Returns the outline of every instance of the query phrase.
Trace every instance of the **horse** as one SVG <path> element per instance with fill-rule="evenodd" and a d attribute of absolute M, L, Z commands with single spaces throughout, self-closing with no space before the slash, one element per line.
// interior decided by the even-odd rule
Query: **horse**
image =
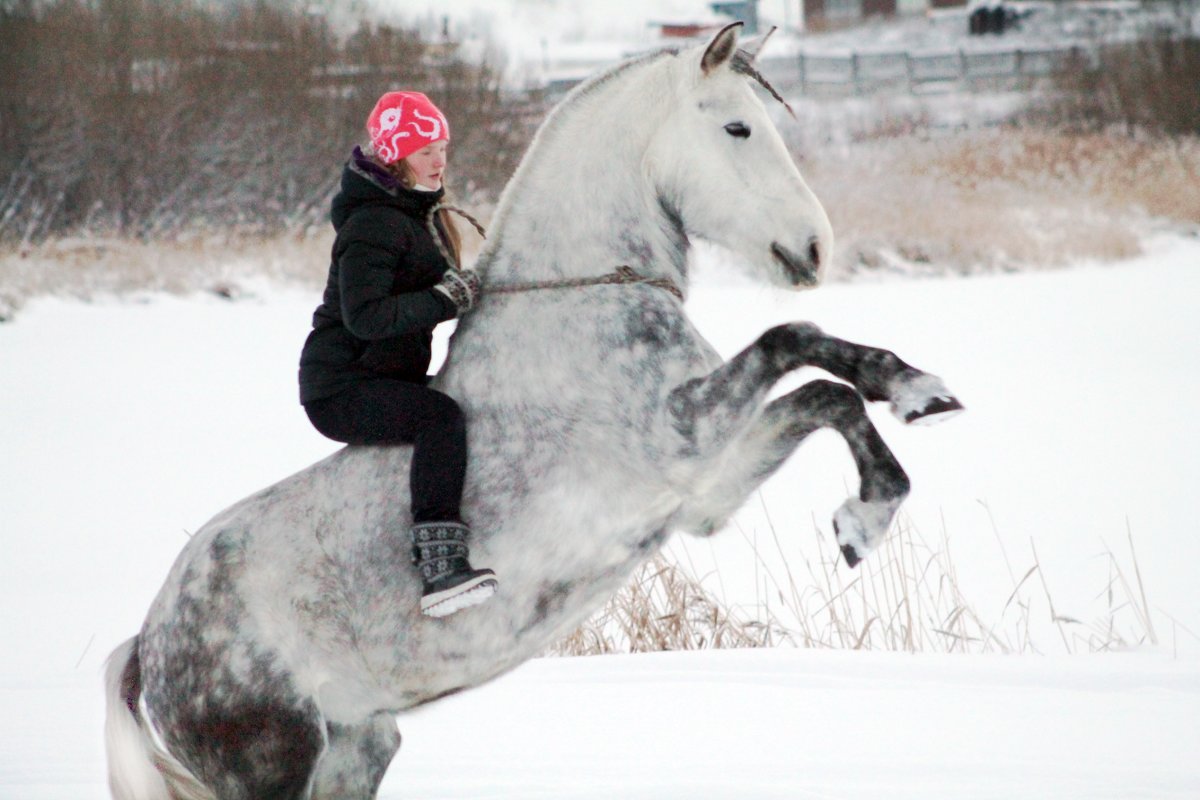
<path fill-rule="evenodd" d="M 690 240 L 702 237 L 726 248 L 765 281 L 791 290 L 816 286 L 826 274 L 833 242 L 829 219 L 800 174 L 756 89 L 764 81 L 735 23 L 701 44 L 633 57 L 574 88 L 543 122 L 504 191 L 476 267 L 485 289 L 476 308 L 460 320 L 435 385 L 461 401 L 468 420 L 470 460 L 463 511 L 472 524 L 471 556 L 497 571 L 501 589 L 486 603 L 437 620 L 419 613 L 421 580 L 410 562 L 409 498 L 396 490 L 410 465 L 411 448 L 349 446 L 218 513 L 191 538 L 174 564 L 137 635 L 115 648 L 105 669 L 109 784 L 117 800 L 285 798 L 363 800 L 373 797 L 400 743 L 396 715 L 488 681 L 540 654 L 588 617 L 675 531 L 711 536 L 815 429 L 830 428 L 846 438 L 860 476 L 860 489 L 834 512 L 835 537 L 850 567 L 880 543 L 909 487 L 907 476 L 865 413 L 865 402 L 886 401 L 905 424 L 945 418 L 963 408 L 941 381 L 885 350 L 839 340 L 802 321 L 772 327 L 727 362 L 706 342 L 685 313 Z M 810 364 L 833 374 L 771 400 L 767 393 L 784 375 Z"/>

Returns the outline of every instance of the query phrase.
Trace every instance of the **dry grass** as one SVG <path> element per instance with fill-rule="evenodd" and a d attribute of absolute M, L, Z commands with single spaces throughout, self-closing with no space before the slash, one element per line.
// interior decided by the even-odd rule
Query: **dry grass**
<path fill-rule="evenodd" d="M 846 570 L 830 535 L 817 531 L 819 557 L 796 564 L 784 557 L 778 535 L 771 531 L 780 560 L 757 555 L 770 597 L 760 597 L 754 616 L 721 601 L 698 580 L 660 556 L 647 564 L 600 612 L 550 651 L 558 656 L 787 645 L 818 648 L 951 653 L 1079 653 L 1118 650 L 1159 643 L 1131 538 L 1126 562 L 1105 547 L 1110 576 L 1100 596 L 1104 603 L 1092 619 L 1082 620 L 1060 614 L 1032 543 L 1030 564 L 1018 573 L 1008 566 L 1013 586 L 995 619 L 980 614 L 961 587 L 946 537 L 937 548 L 930 547 L 909 524 L 901 522 L 881 548 L 854 571 Z M 783 574 L 773 573 L 768 562 L 783 564 Z"/>
<path fill-rule="evenodd" d="M 169 238 L 146 241 L 108 236 L 81 236 L 53 239 L 42 243 L 0 249 L 0 323 L 13 316 L 32 297 L 51 296 L 88 300 L 103 296 L 124 296 L 148 292 L 179 294 L 210 292 L 232 299 L 242 295 L 249 286 L 266 283 L 303 286 L 318 290 L 325 285 L 334 233 L 331 226 L 325 224 L 309 229 L 267 236 L 254 232 L 226 231 L 182 234 Z M 477 256 L 483 241 L 465 223 L 458 226 L 463 235 L 463 259 L 469 266 Z M 473 209 L 486 226 L 492 209 Z"/>
<path fill-rule="evenodd" d="M 282 235 L 270 238 L 222 234 L 163 241 L 144 242 L 114 238 L 80 237 L 52 240 L 40 245 L 0 252 L 0 318 L 12 313 L 31 297 L 52 296 L 90 300 L 101 296 L 156 292 L 183 294 L 206 291 L 233 298 L 241 294 L 245 285 L 264 281 L 319 286 L 324 282 L 332 236 L 310 236 Z"/>
<path fill-rule="evenodd" d="M 1069 134 L 1030 127 L 966 132 L 932 138 L 909 131 L 878 130 L 875 137 L 838 146 L 807 148 L 803 171 L 829 212 L 837 237 L 835 273 L 843 277 L 890 272 L 916 274 L 1053 267 L 1083 260 L 1108 261 L 1137 255 L 1146 232 L 1164 224 L 1200 226 L 1200 138 L 1141 139 L 1104 133 Z M 203 233 L 147 242 L 87 235 L 0 251 L 0 318 L 9 316 L 30 296 L 49 295 L 85 298 L 148 291 L 238 293 L 240 285 L 264 278 L 320 287 L 326 271 L 331 231 L 324 224 L 312 230 L 269 237 L 235 232 Z M 467 235 L 468 264 L 481 243 Z M 490 210 L 473 208 L 486 221 Z"/>
<path fill-rule="evenodd" d="M 721 603 L 695 579 L 659 554 L 642 567 L 629 584 L 610 600 L 598 614 L 552 648 L 553 654 L 568 656 L 686 650 L 768 647 L 779 643 L 788 635 L 778 625 L 753 619 Z"/>
<path fill-rule="evenodd" d="M 1030 561 L 1021 571 L 1008 566 L 1012 586 L 1000 610 L 991 618 L 980 612 L 961 586 L 947 536 L 934 548 L 906 521 L 902 520 L 882 547 L 853 573 L 840 566 L 830 537 L 819 532 L 819 560 L 805 560 L 803 582 L 798 585 L 789 566 L 785 582 L 776 591 L 787 617 L 795 621 L 795 635 L 804 646 L 915 652 L 1039 653 L 1060 649 L 1068 654 L 1119 649 L 1157 643 L 1131 538 L 1129 560 L 1137 580 L 1129 581 L 1118 557 L 1106 548 L 1110 575 L 1105 591 L 1109 602 L 1090 621 L 1060 615 L 1032 541 Z M 1051 629 L 1057 634 L 1058 642 L 1045 641 Z"/>
<path fill-rule="evenodd" d="M 931 272 L 997 270 L 1060 266 L 1087 260 L 1108 261 L 1135 256 L 1144 233 L 1161 224 L 1200 225 L 1200 139 L 1188 138 L 1140 140 L 1113 134 L 1070 134 L 1026 127 L 961 133 L 932 138 L 915 135 L 866 141 L 825 152 L 810 152 L 804 168 L 810 183 L 827 208 L 838 238 L 837 267 L 841 275 L 875 271 Z"/>

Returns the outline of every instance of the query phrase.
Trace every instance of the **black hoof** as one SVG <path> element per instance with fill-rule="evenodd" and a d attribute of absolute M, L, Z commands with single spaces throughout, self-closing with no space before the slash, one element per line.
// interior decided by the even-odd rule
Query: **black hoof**
<path fill-rule="evenodd" d="M 909 412 L 905 417 L 904 422 L 910 424 L 916 423 L 923 424 L 929 424 L 947 419 L 965 410 L 963 405 L 954 397 L 935 397 L 922 409 Z"/>
<path fill-rule="evenodd" d="M 855 548 L 851 545 L 841 545 L 841 551 L 845 559 L 847 566 L 852 568 L 856 566 L 861 560 Z"/>

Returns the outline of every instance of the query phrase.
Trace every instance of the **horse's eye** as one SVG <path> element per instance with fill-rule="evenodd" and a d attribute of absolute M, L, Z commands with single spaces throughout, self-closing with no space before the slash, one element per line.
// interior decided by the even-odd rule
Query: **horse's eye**
<path fill-rule="evenodd" d="M 724 126 L 724 130 L 729 134 L 737 138 L 749 138 L 751 134 L 751 128 L 739 121 L 730 123 Z"/>

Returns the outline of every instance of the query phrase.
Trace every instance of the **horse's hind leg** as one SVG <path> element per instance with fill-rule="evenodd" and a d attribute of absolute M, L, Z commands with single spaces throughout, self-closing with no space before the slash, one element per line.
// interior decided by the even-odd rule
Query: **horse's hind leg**
<path fill-rule="evenodd" d="M 143 642 L 143 694 L 151 719 L 167 750 L 220 800 L 302 800 L 307 797 L 308 786 L 325 741 L 324 722 L 314 700 L 296 689 L 294 681 L 276 660 L 245 642 L 230 642 L 216 626 L 180 624 L 151 627 Z"/>
<path fill-rule="evenodd" d="M 190 768 L 219 800 L 305 800 L 313 771 L 323 745 L 319 715 L 308 702 L 298 708 L 266 703 L 248 702 L 241 707 L 211 708 L 187 722 L 183 731 L 169 731 L 169 750 Z"/>
<path fill-rule="evenodd" d="M 849 385 L 818 379 L 768 404 L 762 415 L 723 461 L 720 480 L 687 502 L 674 524 L 693 533 L 708 534 L 723 525 L 752 491 L 779 468 L 809 434 L 822 427 L 837 430 L 847 442 L 861 477 L 858 496 L 848 499 L 834 515 L 834 524 L 838 543 L 850 567 L 884 538 L 896 511 L 910 489 L 908 478 L 866 414 L 862 397 Z"/>
<path fill-rule="evenodd" d="M 371 800 L 375 797 L 388 766 L 400 745 L 400 737 L 394 717 L 390 714 L 381 712 L 359 725 L 328 724 L 326 747 L 318 762 L 312 785 L 311 800 Z"/>

